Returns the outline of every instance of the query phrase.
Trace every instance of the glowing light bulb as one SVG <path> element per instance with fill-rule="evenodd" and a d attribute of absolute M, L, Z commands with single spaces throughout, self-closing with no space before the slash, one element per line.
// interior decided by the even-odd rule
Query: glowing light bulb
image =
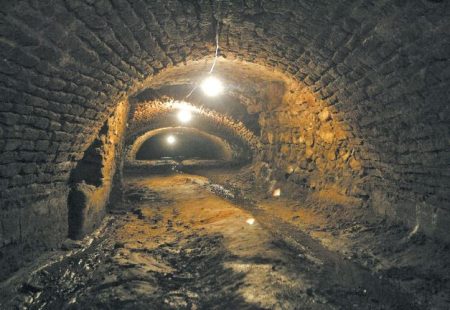
<path fill-rule="evenodd" d="M 222 82 L 218 79 L 212 76 L 211 76 L 207 78 L 202 82 L 201 87 L 202 91 L 208 96 L 213 97 L 218 95 L 223 92 L 223 87 Z"/>
<path fill-rule="evenodd" d="M 177 115 L 179 121 L 183 123 L 187 123 L 188 122 L 192 119 L 192 115 L 190 111 L 186 109 L 180 109 L 180 110 Z"/>
<path fill-rule="evenodd" d="M 167 137 L 167 143 L 171 145 L 175 143 L 176 140 L 174 136 L 172 135 L 171 135 Z"/>

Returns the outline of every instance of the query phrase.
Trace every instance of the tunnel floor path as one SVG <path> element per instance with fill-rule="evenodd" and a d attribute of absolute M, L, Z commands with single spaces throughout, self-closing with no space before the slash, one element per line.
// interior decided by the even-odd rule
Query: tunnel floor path
<path fill-rule="evenodd" d="M 17 308 L 36 309 L 414 309 L 414 305 L 408 304 L 408 298 L 387 283 L 380 282 L 378 278 L 322 248 L 318 243 L 253 206 L 242 205 L 217 195 L 217 187 L 212 186 L 205 177 L 186 174 L 174 174 L 128 180 L 126 196 L 130 204 L 128 209 L 116 212 L 108 225 L 89 246 L 53 264 L 32 273 L 23 287 L 26 298 L 13 300 L 10 304 Z"/>

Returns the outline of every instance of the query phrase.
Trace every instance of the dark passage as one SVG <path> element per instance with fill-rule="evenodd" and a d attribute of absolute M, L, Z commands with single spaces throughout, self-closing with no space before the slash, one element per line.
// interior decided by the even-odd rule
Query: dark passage
<path fill-rule="evenodd" d="M 177 133 L 172 134 L 168 132 L 163 134 L 159 134 L 150 138 L 143 143 L 136 155 L 136 160 L 151 160 L 172 158 L 175 159 L 224 159 L 223 148 L 220 148 L 220 146 L 204 137 L 193 134 Z"/>

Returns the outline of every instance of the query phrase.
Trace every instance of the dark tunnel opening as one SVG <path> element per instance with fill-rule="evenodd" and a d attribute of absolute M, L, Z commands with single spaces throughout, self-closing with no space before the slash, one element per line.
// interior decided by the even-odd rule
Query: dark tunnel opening
<path fill-rule="evenodd" d="M 172 133 L 169 132 L 153 136 L 143 143 L 136 155 L 136 160 L 178 159 L 176 160 L 193 159 L 225 159 L 226 157 L 221 148 L 210 140 L 204 137 L 185 133 Z"/>

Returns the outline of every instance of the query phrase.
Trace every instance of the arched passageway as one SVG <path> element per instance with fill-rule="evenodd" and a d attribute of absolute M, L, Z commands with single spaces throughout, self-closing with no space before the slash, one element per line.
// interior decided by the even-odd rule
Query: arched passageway
<path fill-rule="evenodd" d="M 137 152 L 136 157 L 137 160 L 154 160 L 166 158 L 193 159 L 213 159 L 226 160 L 231 158 L 230 150 L 227 150 L 226 146 L 220 144 L 221 141 L 213 140 L 213 137 L 208 137 L 201 135 L 191 135 L 188 133 L 182 131 L 168 132 L 169 133 L 157 135 L 145 141 Z"/>
<path fill-rule="evenodd" d="M 150 304 L 172 308 L 284 308 L 337 309 L 341 308 L 442 309 L 449 308 L 450 280 L 448 264 L 450 235 L 449 106 L 450 3 L 443 1 L 289 1 L 240 1 L 62 0 L 42 1 L 20 0 L 2 3 L 0 14 L 0 269 L 1 288 L 0 307 L 62 308 L 72 306 L 143 308 Z M 206 295 L 206 290 L 218 291 L 216 301 Z M 29 271 L 32 275 L 28 280 L 20 276 Z"/>

